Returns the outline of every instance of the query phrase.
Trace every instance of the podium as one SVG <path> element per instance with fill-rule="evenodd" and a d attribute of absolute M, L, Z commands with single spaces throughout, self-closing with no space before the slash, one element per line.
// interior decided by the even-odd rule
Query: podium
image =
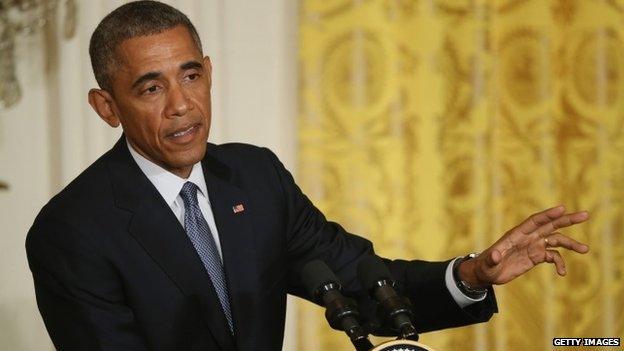
<path fill-rule="evenodd" d="M 394 341 L 385 342 L 381 344 L 374 347 L 371 351 L 436 351 L 423 344 L 414 341 L 408 340 L 392 340 Z"/>

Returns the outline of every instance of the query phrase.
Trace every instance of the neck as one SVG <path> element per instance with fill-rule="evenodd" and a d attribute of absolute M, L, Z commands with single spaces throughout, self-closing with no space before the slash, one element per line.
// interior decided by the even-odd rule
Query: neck
<path fill-rule="evenodd" d="M 130 148 L 147 160 L 159 166 L 169 172 L 179 177 L 184 179 L 188 179 L 192 171 L 194 165 L 187 166 L 181 167 L 172 167 L 168 165 L 153 159 L 144 153 L 141 149 L 137 147 L 128 139 L 127 140 Z"/>

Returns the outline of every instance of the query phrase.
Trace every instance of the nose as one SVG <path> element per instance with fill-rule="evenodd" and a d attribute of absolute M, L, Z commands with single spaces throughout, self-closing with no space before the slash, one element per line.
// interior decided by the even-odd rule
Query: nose
<path fill-rule="evenodd" d="M 193 108 L 192 103 L 187 95 L 187 93 L 184 88 L 177 84 L 173 84 L 170 88 L 168 92 L 167 116 L 176 117 L 184 116 L 187 112 Z"/>

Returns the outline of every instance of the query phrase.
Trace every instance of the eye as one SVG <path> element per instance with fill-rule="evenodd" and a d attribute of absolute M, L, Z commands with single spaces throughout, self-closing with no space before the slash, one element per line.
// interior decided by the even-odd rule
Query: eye
<path fill-rule="evenodd" d="M 143 90 L 142 94 L 150 94 L 158 92 L 160 89 L 160 87 L 156 85 L 152 85 Z"/>
<path fill-rule="evenodd" d="M 200 76 L 199 73 L 192 73 L 188 75 L 187 74 L 187 79 L 191 81 L 197 80 Z"/>

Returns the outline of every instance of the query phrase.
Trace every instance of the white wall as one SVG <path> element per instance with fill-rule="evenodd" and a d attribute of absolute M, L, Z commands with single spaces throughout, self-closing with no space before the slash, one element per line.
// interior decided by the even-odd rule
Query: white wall
<path fill-rule="evenodd" d="M 23 97 L 19 104 L 7 110 L 0 110 L 0 180 L 9 184 L 9 191 L 0 191 L 0 317 L 0 350 L 25 351 L 52 349 L 36 307 L 30 272 L 27 265 L 24 248 L 25 235 L 39 209 L 44 203 L 115 142 L 120 132 L 107 127 L 91 110 L 85 97 L 88 89 L 95 86 L 88 58 L 88 40 L 93 29 L 104 15 L 123 1 L 79 0 L 77 36 L 70 40 L 63 40 L 59 34 L 49 31 L 44 35 L 23 38 L 17 45 L 18 77 L 23 89 Z M 246 1 L 242 0 L 180 0 L 167 1 L 189 15 L 198 28 L 204 44 L 204 52 L 212 58 L 214 70 L 212 142 L 241 141 L 267 146 L 274 150 L 289 168 L 293 169 L 296 153 L 295 147 L 296 57 L 297 2 L 289 0 Z M 295 350 L 295 335 L 288 326 L 284 350 Z M 289 309 L 289 322 L 293 317 L 294 309 Z"/>

